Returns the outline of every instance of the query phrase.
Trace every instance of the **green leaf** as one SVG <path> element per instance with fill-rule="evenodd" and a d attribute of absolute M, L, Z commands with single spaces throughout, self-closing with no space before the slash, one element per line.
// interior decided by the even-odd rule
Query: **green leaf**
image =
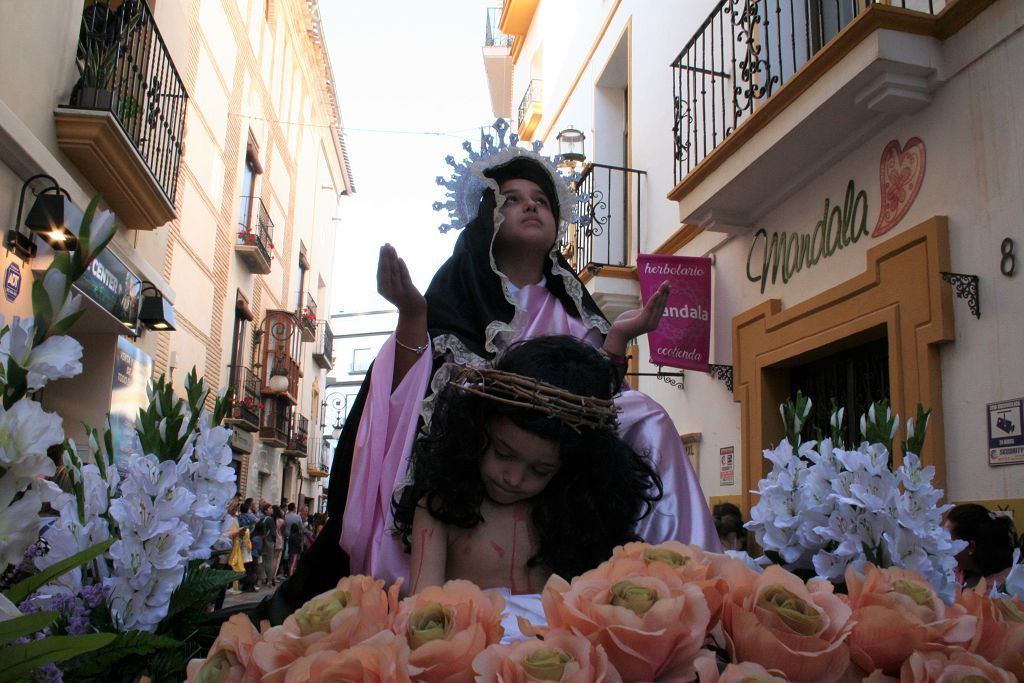
<path fill-rule="evenodd" d="M 216 596 L 220 589 L 239 579 L 244 578 L 244 574 L 224 569 L 215 569 L 204 564 L 198 559 L 189 564 L 181 583 L 171 596 L 167 615 L 164 621 L 169 621 L 172 617 L 189 609 L 199 608 L 202 616 L 206 615 L 206 605 Z"/>
<path fill-rule="evenodd" d="M 116 538 L 111 538 L 105 541 L 79 552 L 36 573 L 17 583 L 6 591 L 5 595 L 12 603 L 17 604 L 24 600 L 29 595 L 53 579 L 60 576 L 74 568 L 83 565 L 102 554 L 115 542 Z"/>
<path fill-rule="evenodd" d="M 60 613 L 56 611 L 43 611 L 26 614 L 20 617 L 0 621 L 0 645 L 6 644 L 20 637 L 36 633 L 49 626 L 60 617 Z"/>
<path fill-rule="evenodd" d="M 84 677 L 97 675 L 117 669 L 117 664 L 129 657 L 150 655 L 161 650 L 180 647 L 181 642 L 173 638 L 140 631 L 130 631 L 113 635 L 117 637 L 111 642 L 88 656 L 76 660 L 65 668 L 65 672 L 75 674 L 68 679 L 78 680 Z"/>
<path fill-rule="evenodd" d="M 79 636 L 51 636 L 22 645 L 13 645 L 5 647 L 2 651 L 4 666 L 0 671 L 0 681 L 15 681 L 25 676 L 34 669 L 49 663 L 63 661 L 103 647 L 113 641 L 117 635 L 112 633 L 99 633 Z"/>

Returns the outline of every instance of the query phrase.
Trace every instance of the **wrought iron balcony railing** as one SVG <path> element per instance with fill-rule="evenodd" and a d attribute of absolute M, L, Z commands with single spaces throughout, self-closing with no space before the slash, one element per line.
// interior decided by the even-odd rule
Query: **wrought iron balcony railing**
<path fill-rule="evenodd" d="M 327 320 L 321 320 L 317 322 L 316 337 L 314 344 L 313 359 L 321 368 L 329 370 L 333 367 L 334 360 L 333 351 L 333 333 Z"/>
<path fill-rule="evenodd" d="M 308 342 L 314 341 L 316 332 L 317 316 L 317 305 L 311 294 L 307 292 L 300 292 L 299 297 L 300 305 L 296 313 L 303 341 Z"/>
<path fill-rule="evenodd" d="M 618 265 L 630 265 L 630 254 L 639 251 L 642 181 L 646 176 L 646 171 L 597 163 L 588 163 L 574 184 L 579 197 L 578 206 L 579 221 L 571 225 L 560 248 L 576 271 L 580 273 L 589 266 Z"/>
<path fill-rule="evenodd" d="M 530 83 L 525 92 L 518 109 L 518 120 L 520 132 L 527 126 L 530 118 L 531 110 L 531 105 L 538 105 L 541 103 L 542 91 L 542 79 L 531 79 Z"/>
<path fill-rule="evenodd" d="M 674 115 L 674 176 L 677 183 L 755 112 L 759 105 L 785 85 L 804 64 L 858 15 L 868 9 L 877 0 L 818 0 L 811 2 L 796 2 L 792 0 L 721 0 L 672 63 Z M 948 0 L 885 0 L 885 4 L 934 15 L 948 4 Z"/>
<path fill-rule="evenodd" d="M 259 196 L 242 196 L 239 218 L 238 245 L 255 248 L 268 267 L 272 259 L 272 230 L 274 225 L 270 218 L 266 207 Z"/>
<path fill-rule="evenodd" d="M 290 432 L 287 446 L 285 448 L 285 453 L 299 457 L 306 457 L 308 445 L 308 420 L 305 416 L 299 415 L 295 415 L 294 422 L 290 426 Z"/>
<path fill-rule="evenodd" d="M 238 426 L 248 431 L 256 431 L 260 424 L 260 412 L 263 404 L 263 400 L 259 390 L 259 380 L 250 368 L 243 366 L 229 366 L 233 401 L 227 418 Z"/>
<path fill-rule="evenodd" d="M 175 199 L 187 101 L 187 93 L 146 3 L 142 0 L 94 0 L 83 11 L 76 62 L 81 77 L 71 93 L 71 107 L 82 108 L 110 111 L 172 205 Z"/>
<path fill-rule="evenodd" d="M 499 22 L 502 10 L 502 7 L 492 7 L 486 9 L 485 42 L 485 47 L 507 47 L 511 45 L 512 41 L 512 36 L 501 33 L 499 26 Z"/>
<path fill-rule="evenodd" d="M 260 438 L 270 445 L 285 448 L 289 446 L 292 430 L 292 414 L 291 407 L 285 399 L 274 397 L 266 397 L 264 404 L 264 409 L 261 414 L 260 431 Z"/>

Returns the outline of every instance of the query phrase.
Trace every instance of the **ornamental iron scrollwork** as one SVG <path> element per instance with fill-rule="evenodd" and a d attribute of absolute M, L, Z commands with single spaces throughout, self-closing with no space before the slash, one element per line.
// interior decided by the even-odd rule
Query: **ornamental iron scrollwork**
<path fill-rule="evenodd" d="M 763 27 L 763 32 L 767 37 L 770 23 L 766 17 L 762 17 L 759 8 L 760 0 L 732 0 L 732 5 L 724 8 L 725 12 L 732 15 L 738 54 L 742 56 L 738 64 L 739 83 L 734 86 L 734 107 L 736 119 L 740 119 L 744 112 L 752 112 L 755 102 L 770 96 L 774 85 L 779 82 L 778 76 L 772 76 L 770 62 L 766 57 L 764 47 L 765 41 L 758 41 L 758 27 Z"/>
<path fill-rule="evenodd" d="M 943 281 L 953 286 L 955 295 L 959 298 L 966 300 L 972 314 L 978 319 L 980 319 L 979 283 L 979 277 L 975 275 L 950 272 L 939 272 Z"/>
<path fill-rule="evenodd" d="M 733 366 L 729 365 L 709 364 L 709 375 L 713 378 L 724 382 L 727 389 L 730 393 L 733 391 Z"/>

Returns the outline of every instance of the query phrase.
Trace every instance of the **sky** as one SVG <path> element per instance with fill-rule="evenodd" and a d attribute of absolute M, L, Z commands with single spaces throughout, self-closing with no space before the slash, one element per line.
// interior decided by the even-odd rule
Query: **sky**
<path fill-rule="evenodd" d="M 437 228 L 448 220 L 446 212 L 434 212 L 432 202 L 444 200 L 445 189 L 435 184 L 437 175 L 451 176 L 445 155 L 463 160 L 462 141 L 471 140 L 477 149 L 481 127 L 494 123 L 482 57 L 487 7 L 501 4 L 498 0 L 320 0 L 321 19 L 334 74 L 356 193 L 341 200 L 331 303 L 331 313 L 388 309 L 394 308 L 376 293 L 375 273 L 379 246 L 389 241 L 406 261 L 415 284 L 424 291 L 435 271 L 450 254 L 458 233 L 441 234 Z"/>

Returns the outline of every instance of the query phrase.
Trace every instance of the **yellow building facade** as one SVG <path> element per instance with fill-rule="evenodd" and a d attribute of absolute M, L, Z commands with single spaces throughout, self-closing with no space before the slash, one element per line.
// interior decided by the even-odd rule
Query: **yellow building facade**
<path fill-rule="evenodd" d="M 118 218 L 119 229 L 106 254 L 77 285 L 87 312 L 69 333 L 84 345 L 82 375 L 48 385 L 40 401 L 63 417 L 67 436 L 82 441 L 82 421 L 101 427 L 109 412 L 114 429 L 127 429 L 148 379 L 165 374 L 182 394 L 185 376 L 194 367 L 216 393 L 231 388 L 237 401 L 230 415 L 240 495 L 277 503 L 285 499 L 316 509 L 322 496 L 322 392 L 333 359 L 327 313 L 335 242 L 339 235 L 344 197 L 355 190 L 341 131 L 341 113 L 315 0 L 148 0 L 47 0 L 5 6 L 0 40 L 0 214 L 15 228 L 22 194 L 26 212 L 37 194 L 56 182 L 80 211 L 97 192 Z M 1 253 L 9 283 L 2 303 L 5 316 L 31 314 L 31 281 L 48 264 L 50 250 L 40 243 L 34 255 L 15 248 Z M 173 332 L 147 328 L 156 297 L 173 310 Z"/>

